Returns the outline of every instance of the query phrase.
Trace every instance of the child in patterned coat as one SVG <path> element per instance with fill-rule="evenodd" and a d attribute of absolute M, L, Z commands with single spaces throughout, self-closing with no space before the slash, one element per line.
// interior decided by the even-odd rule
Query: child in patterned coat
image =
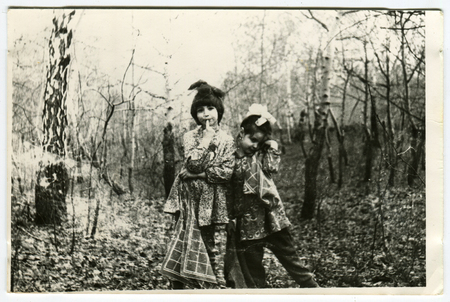
<path fill-rule="evenodd" d="M 184 166 L 175 180 L 163 211 L 176 215 L 177 219 L 174 237 L 169 245 L 168 252 L 162 264 L 161 273 L 174 280 L 174 287 L 178 288 L 183 287 L 181 283 L 196 287 L 210 287 L 211 283 L 221 288 L 225 288 L 224 269 L 224 258 L 226 246 L 226 232 L 225 227 L 228 222 L 228 212 L 226 198 L 227 183 L 231 177 L 234 165 L 234 139 L 219 127 L 224 111 L 223 101 L 224 93 L 219 89 L 209 85 L 203 81 L 198 81 L 188 89 L 196 89 L 197 93 L 191 107 L 191 114 L 199 127 L 184 134 Z"/>
<path fill-rule="evenodd" d="M 238 256 L 242 272 L 245 279 L 246 286 L 256 288 L 266 287 L 265 272 L 263 264 L 264 247 L 269 248 L 279 260 L 290 275 L 301 287 L 318 287 L 309 270 L 303 266 L 297 253 L 289 230 L 290 222 L 286 216 L 283 204 L 271 176 L 278 171 L 280 156 L 277 142 L 270 138 L 272 130 L 271 125 L 277 121 L 267 111 L 266 107 L 256 104 L 250 106 L 248 115 L 242 122 L 236 145 L 236 152 L 235 167 L 230 185 L 234 189 L 230 192 L 234 205 L 234 216 L 236 216 L 236 227 Z"/>

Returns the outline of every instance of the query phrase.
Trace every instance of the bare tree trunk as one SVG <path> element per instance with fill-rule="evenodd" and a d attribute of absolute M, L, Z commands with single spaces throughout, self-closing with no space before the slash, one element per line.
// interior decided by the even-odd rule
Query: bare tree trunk
<path fill-rule="evenodd" d="M 69 30 L 68 25 L 75 11 L 73 11 L 68 16 L 64 14 L 59 19 L 55 17 L 53 20 L 53 27 L 49 43 L 49 57 L 45 90 L 44 95 L 43 128 L 44 133 L 43 142 L 44 151 L 52 154 L 56 157 L 47 163 L 42 164 L 38 173 L 37 180 L 35 187 L 35 193 L 36 215 L 35 220 L 36 224 L 60 224 L 64 219 L 66 215 L 66 196 L 69 186 L 69 176 L 67 168 L 63 160 L 65 156 L 65 148 L 67 119 L 66 104 L 69 67 L 71 61 L 71 57 L 69 52 L 72 39 L 72 30 Z"/>
<path fill-rule="evenodd" d="M 316 93 L 318 84 L 317 75 L 317 71 L 319 67 L 320 63 L 320 62 L 322 59 L 322 54 L 320 49 L 319 48 L 317 55 L 314 68 L 313 74 L 313 78 L 311 90 L 312 90 L 311 97 L 311 107 L 309 108 L 315 108 L 316 105 Z M 319 100 L 317 100 L 317 101 L 321 101 Z"/>
<path fill-rule="evenodd" d="M 72 239 L 71 244 L 70 255 L 73 255 L 75 248 L 76 239 L 75 234 L 75 213 L 74 196 L 74 192 L 75 180 L 74 182 L 75 177 L 72 177 L 71 186 L 70 198 L 72 206 Z"/>
<path fill-rule="evenodd" d="M 310 219 L 314 217 L 314 213 L 317 196 L 317 178 L 319 165 L 325 139 L 325 133 L 327 125 L 327 113 L 319 109 L 315 112 L 314 141 L 307 158 L 305 162 L 305 190 L 304 201 L 301 213 L 301 218 Z"/>
<path fill-rule="evenodd" d="M 336 133 L 339 144 L 338 161 L 339 170 L 338 173 L 338 188 L 342 188 L 343 182 L 344 168 L 348 165 L 348 161 L 347 152 L 345 148 L 344 141 L 345 137 L 344 134 L 345 116 L 346 104 L 347 88 L 353 72 L 353 64 L 350 65 L 350 67 L 347 67 L 344 52 L 344 47 L 342 42 L 342 50 L 343 58 L 342 62 L 346 75 L 344 82 L 341 107 L 340 127 L 332 111 L 330 110 L 331 117 L 336 129 Z"/>
<path fill-rule="evenodd" d="M 343 176 L 345 167 L 347 164 L 347 152 L 344 145 L 344 136 L 341 128 L 337 122 L 332 110 L 330 108 L 330 114 L 332 118 L 333 123 L 336 129 L 336 134 L 339 144 L 339 157 L 338 161 L 339 165 L 338 180 L 338 187 L 341 188 L 343 183 Z"/>
<path fill-rule="evenodd" d="M 100 207 L 100 199 L 98 196 L 96 199 L 96 207 L 94 215 L 94 219 L 91 232 L 91 239 L 94 239 L 97 229 L 99 215 Z"/>
<path fill-rule="evenodd" d="M 120 180 L 121 178 L 121 181 L 124 176 L 124 168 L 126 160 L 128 156 L 128 150 L 126 142 L 127 141 L 127 137 L 126 124 L 127 126 L 126 119 L 127 112 L 125 111 L 123 111 L 123 116 L 122 114 L 123 122 L 123 128 L 122 134 L 120 139 L 122 144 L 123 150 L 123 154 L 121 158 L 120 167 Z"/>
<path fill-rule="evenodd" d="M 114 106 L 112 106 L 110 110 L 111 110 L 107 117 L 102 138 L 103 149 L 102 151 L 100 172 L 104 180 L 111 186 L 112 190 L 117 189 L 117 185 L 109 178 L 108 173 L 106 168 L 107 160 L 107 155 L 108 145 L 106 139 L 106 131 L 108 123 L 111 117 L 114 112 Z M 94 214 L 94 218 L 92 226 L 91 234 L 91 238 L 94 239 L 97 229 L 100 208 L 101 198 L 97 195 L 96 202 L 96 208 Z M 120 195 L 120 193 L 116 191 L 117 194 Z"/>
<path fill-rule="evenodd" d="M 346 99 L 347 87 L 351 77 L 351 73 L 350 72 L 347 76 L 344 87 L 344 89 L 342 101 L 342 111 L 341 115 L 340 128 L 337 126 L 337 127 L 339 131 L 337 132 L 339 144 L 340 145 L 339 150 L 339 157 L 341 162 L 340 166 L 343 167 L 339 169 L 343 171 L 344 165 L 348 167 L 348 159 L 347 152 L 345 148 L 344 141 L 345 137 L 344 133 L 345 117 Z M 342 184 L 342 178 L 340 184 L 339 186 L 343 185 Z M 340 172 L 341 174 L 344 172 Z M 337 121 L 336 124 L 337 125 Z"/>
<path fill-rule="evenodd" d="M 319 49 L 316 56 L 314 68 L 312 73 L 313 77 L 310 89 L 311 89 L 311 97 L 308 101 L 307 105 L 306 118 L 307 119 L 306 123 L 308 127 L 308 132 L 310 140 L 313 141 L 313 131 L 311 121 L 311 116 L 310 112 L 314 112 L 314 111 L 316 107 L 316 103 L 321 100 L 316 100 L 316 96 L 318 83 L 317 76 L 317 71 L 319 67 L 322 58 L 322 54 L 320 49 Z"/>
<path fill-rule="evenodd" d="M 133 107 L 130 111 L 131 116 L 130 118 L 131 120 L 130 125 L 131 139 L 130 146 L 131 144 L 130 157 L 130 161 L 128 169 L 128 184 L 130 192 L 130 194 L 134 194 L 134 178 L 133 176 L 134 172 L 135 152 L 135 134 L 134 130 L 135 124 L 135 111 Z M 134 103 L 133 106 L 134 108 Z"/>
<path fill-rule="evenodd" d="M 134 175 L 135 155 L 136 144 L 135 121 L 136 116 L 135 105 L 134 82 L 134 52 L 133 50 L 132 66 L 131 64 L 132 70 L 132 77 L 133 89 L 131 93 L 132 95 L 129 105 L 130 117 L 130 136 L 131 140 L 130 145 L 130 161 L 128 169 L 128 184 L 131 196 L 134 192 L 134 180 L 133 173 Z"/>
<path fill-rule="evenodd" d="M 409 163 L 405 162 L 407 167 L 406 171 L 408 184 L 410 186 L 414 186 L 414 181 L 418 176 L 417 172 L 418 166 L 416 168 L 417 161 L 418 161 L 416 152 L 418 148 L 421 148 L 422 143 L 419 138 L 424 136 L 420 135 L 419 136 L 420 128 L 425 128 L 415 124 L 411 112 L 409 83 L 418 69 L 424 64 L 424 57 L 425 53 L 423 49 L 420 58 L 414 54 L 416 60 L 416 65 L 413 67 L 409 75 L 407 69 L 410 63 L 410 57 L 406 55 L 406 46 L 411 51 L 406 35 L 409 30 L 414 30 L 419 27 L 414 26 L 410 28 L 408 24 L 411 20 L 411 16 L 415 14 L 421 14 L 420 12 L 414 11 L 405 12 L 401 11 L 397 11 L 392 14 L 395 16 L 395 26 L 390 28 L 391 30 L 400 32 L 400 37 L 401 41 L 400 48 L 400 59 L 398 56 L 401 65 L 403 86 L 403 109 L 401 112 L 402 118 L 401 131 L 406 128 L 410 131 L 410 150 L 412 150 Z M 400 145 L 401 141 L 398 142 Z M 406 136 L 401 136 L 402 138 Z"/>
<path fill-rule="evenodd" d="M 175 144 L 172 124 L 173 118 L 173 114 L 174 110 L 171 106 L 171 99 L 169 79 L 169 73 L 167 64 L 166 63 L 165 75 L 164 73 L 165 81 L 166 98 L 168 105 L 166 115 L 166 125 L 163 131 L 163 148 L 164 170 L 163 174 L 165 191 L 166 197 L 168 197 L 175 178 Z"/>
<path fill-rule="evenodd" d="M 374 94 L 372 94 L 370 88 L 369 89 L 370 99 L 371 103 L 370 120 L 370 125 L 372 136 L 372 141 L 371 143 L 373 148 L 380 148 L 379 133 L 378 128 L 377 117 L 376 98 Z"/>
<path fill-rule="evenodd" d="M 327 159 L 329 170 L 330 179 L 330 183 L 335 183 L 334 169 L 333 165 L 332 156 L 332 150 L 329 138 L 329 131 L 327 126 L 325 133 L 325 138 L 327 154 Z"/>
<path fill-rule="evenodd" d="M 365 137 L 366 135 L 364 148 L 365 160 L 365 167 L 364 182 L 370 182 L 372 177 L 372 171 L 373 153 L 373 149 L 371 144 L 372 136 L 371 136 L 369 128 L 365 128 Z"/>
<path fill-rule="evenodd" d="M 288 139 L 288 143 L 291 144 L 292 142 L 291 132 L 292 124 L 293 101 L 292 100 L 292 79 L 291 81 L 292 73 L 292 65 L 290 57 L 288 60 L 286 75 L 287 73 L 287 88 L 286 117 L 287 131 Z"/>
<path fill-rule="evenodd" d="M 419 169 L 420 160 L 423 153 L 425 141 L 425 133 L 424 129 L 413 128 L 411 131 L 412 132 L 411 145 L 412 146 L 411 151 L 411 161 L 408 167 L 408 171 L 407 180 L 410 187 L 414 187 L 414 182 L 417 177 Z"/>
<path fill-rule="evenodd" d="M 173 183 L 175 178 L 175 154 L 174 141 L 174 137 L 172 129 L 172 124 L 168 122 L 164 130 L 164 136 L 162 144 L 163 144 L 164 166 L 164 183 L 166 198 L 167 198 L 170 192 Z"/>
<path fill-rule="evenodd" d="M 386 54 L 386 76 L 385 74 L 386 82 L 386 105 L 387 117 L 388 150 L 388 154 L 389 162 L 390 166 L 389 171 L 388 186 L 393 187 L 395 183 L 395 172 L 397 168 L 397 161 L 398 163 L 397 156 L 395 150 L 395 145 L 393 128 L 391 110 L 391 96 L 390 98 L 391 93 L 390 70 L 389 54 Z"/>
<path fill-rule="evenodd" d="M 259 91 L 259 98 L 260 104 L 263 104 L 263 94 L 262 89 L 264 78 L 264 41 L 265 21 L 265 17 L 266 13 L 264 9 L 263 14 L 263 18 L 261 26 L 262 27 L 261 34 L 260 59 L 260 72 Z"/>
<path fill-rule="evenodd" d="M 283 135 L 283 129 L 280 127 L 278 130 L 279 143 L 279 147 L 283 155 L 284 153 L 285 155 L 285 145 Z M 281 116 L 280 115 L 280 110 L 279 106 L 276 107 L 277 117 Z M 279 103 L 279 100 L 278 101 Z"/>
<path fill-rule="evenodd" d="M 364 95 L 365 95 L 364 102 L 364 114 L 365 136 L 365 145 L 364 149 L 365 159 L 365 167 L 364 182 L 370 182 L 372 178 L 372 172 L 373 162 L 375 154 L 375 149 L 379 147 L 379 142 L 377 122 L 376 108 L 374 96 L 371 94 L 370 85 L 371 81 L 369 78 L 369 60 L 367 54 L 367 40 L 364 40 L 364 77 L 360 79 L 365 84 Z"/>
<path fill-rule="evenodd" d="M 302 152 L 305 159 L 307 158 L 307 153 L 305 149 L 304 143 L 305 137 L 305 133 L 307 133 L 308 129 L 308 127 L 306 123 L 306 119 L 305 118 L 308 113 L 307 114 L 307 109 L 303 110 L 302 110 L 300 114 L 299 127 L 299 139 Z"/>
<path fill-rule="evenodd" d="M 376 149 L 380 147 L 378 133 L 377 121 L 377 117 L 374 96 L 371 94 L 369 86 L 369 94 L 371 103 L 370 118 L 369 123 L 370 121 L 370 127 L 366 127 L 366 140 L 365 144 L 366 162 L 366 172 L 364 181 L 368 183 L 371 182 L 372 174 L 371 175 L 373 162 L 376 155 Z M 369 194 L 369 186 L 366 186 L 366 193 Z"/>
<path fill-rule="evenodd" d="M 336 33 L 338 26 L 341 13 L 338 13 L 334 22 L 332 29 L 329 33 L 329 42 L 326 53 L 323 58 L 322 72 L 321 104 L 315 111 L 315 118 L 313 136 L 313 146 L 311 149 L 305 162 L 305 193 L 304 202 L 301 213 L 301 217 L 307 219 L 313 218 L 317 196 L 317 175 L 322 151 L 326 138 L 326 133 L 328 125 L 327 121 L 329 112 L 329 106 L 331 97 L 330 88 L 330 84 L 332 68 L 332 61 L 334 48 L 332 43 Z"/>
<path fill-rule="evenodd" d="M 91 205 L 92 195 L 92 177 L 93 163 L 91 158 L 90 164 L 89 183 L 87 200 L 88 204 L 87 222 L 86 229 L 86 235 L 87 237 L 89 233 L 90 223 Z"/>
<path fill-rule="evenodd" d="M 395 142 L 393 125 L 392 121 L 391 104 L 391 72 L 389 54 L 390 48 L 390 44 L 387 40 L 385 47 L 386 48 L 384 62 L 385 66 L 383 69 L 382 60 L 379 55 L 375 51 L 375 55 L 378 63 L 379 69 L 384 78 L 385 83 L 379 85 L 385 88 L 385 95 L 382 96 L 386 101 L 386 120 L 383 124 L 385 145 L 386 145 L 386 151 L 388 160 L 386 162 L 386 167 L 389 171 L 388 182 L 388 186 L 390 187 L 394 186 L 395 182 L 395 174 L 397 167 L 398 159 L 395 150 L 396 149 Z"/>
<path fill-rule="evenodd" d="M 401 63 L 404 86 L 404 104 L 405 110 L 408 116 L 407 117 L 411 134 L 410 142 L 411 150 L 410 162 L 407 169 L 407 181 L 409 186 L 411 187 L 414 185 L 414 181 L 417 176 L 418 166 L 417 151 L 417 147 L 421 146 L 419 141 L 418 143 L 419 135 L 419 131 L 412 118 L 411 115 L 409 95 L 409 80 L 406 68 L 407 63 L 406 60 L 405 48 L 406 42 L 405 26 L 407 21 L 403 22 L 403 14 L 400 15 L 401 35 Z"/>
<path fill-rule="evenodd" d="M 369 125 L 369 99 L 368 66 L 369 62 L 367 56 L 367 42 L 368 41 L 364 40 L 364 56 L 365 54 L 364 63 L 364 77 L 362 80 L 364 84 L 364 116 L 365 138 L 364 152 L 365 156 L 365 165 L 364 182 L 369 182 L 372 177 L 372 162 L 373 158 L 372 145 L 371 143 L 372 139 L 371 133 Z"/>

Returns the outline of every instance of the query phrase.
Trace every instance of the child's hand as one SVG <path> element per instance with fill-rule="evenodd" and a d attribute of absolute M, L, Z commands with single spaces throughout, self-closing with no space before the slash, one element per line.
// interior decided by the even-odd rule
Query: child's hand
<path fill-rule="evenodd" d="M 184 179 L 188 179 L 193 177 L 191 176 L 195 175 L 184 168 L 180 171 L 180 175 L 179 173 L 180 178 L 184 180 Z"/>
<path fill-rule="evenodd" d="M 278 143 L 274 140 L 268 140 L 263 143 L 268 147 L 272 148 L 276 150 L 278 150 Z"/>
<path fill-rule="evenodd" d="M 197 173 L 192 173 L 187 170 L 184 167 L 179 174 L 181 178 L 181 179 L 185 180 L 190 179 L 197 179 L 206 178 L 206 176 L 204 172 L 196 174 Z"/>
<path fill-rule="evenodd" d="M 202 147 L 206 148 L 208 147 L 210 142 L 214 136 L 215 134 L 215 133 L 214 129 L 210 127 L 209 122 L 209 120 L 207 120 L 205 125 L 205 129 L 203 131 L 203 136 L 202 140 L 200 144 Z"/>

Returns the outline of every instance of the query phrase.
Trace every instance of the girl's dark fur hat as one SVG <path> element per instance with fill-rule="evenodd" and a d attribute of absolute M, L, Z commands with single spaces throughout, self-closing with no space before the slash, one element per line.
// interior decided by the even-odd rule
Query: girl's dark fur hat
<path fill-rule="evenodd" d="M 223 100 L 225 93 L 221 90 L 215 87 L 208 84 L 204 80 L 199 80 L 191 85 L 188 90 L 196 89 L 197 93 L 195 96 L 191 106 L 191 115 L 199 126 L 201 124 L 197 118 L 197 108 L 204 106 L 214 106 L 218 113 L 218 124 L 221 120 L 224 112 Z"/>

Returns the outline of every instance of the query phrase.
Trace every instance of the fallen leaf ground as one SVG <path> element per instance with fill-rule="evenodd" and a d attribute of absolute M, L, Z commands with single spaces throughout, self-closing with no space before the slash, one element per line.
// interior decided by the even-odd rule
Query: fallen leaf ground
<path fill-rule="evenodd" d="M 360 182 L 361 162 L 350 163 L 346 173 L 345 184 L 341 189 L 330 183 L 327 170 L 321 166 L 319 180 L 320 193 L 315 219 L 302 221 L 300 214 L 303 200 L 304 164 L 298 144 L 286 145 L 286 153 L 282 158 L 281 172 L 275 179 L 292 225 L 291 229 L 300 256 L 304 262 L 314 273 L 319 284 L 323 287 L 413 287 L 426 285 L 425 256 L 425 188 L 410 189 L 403 185 L 388 189 L 384 185 L 384 175 L 376 171 L 378 182 L 367 184 Z M 158 273 L 165 251 L 171 219 L 161 211 L 164 201 L 161 197 L 151 200 L 141 198 L 131 199 L 102 196 L 98 230 L 93 240 L 86 236 L 87 199 L 79 196 L 73 199 L 76 220 L 72 221 L 71 200 L 68 201 L 69 219 L 62 227 L 36 227 L 29 218 L 33 216 L 32 193 L 24 193 L 12 201 L 11 256 L 11 279 L 14 292 L 62 292 L 170 289 L 170 282 Z M 269 287 L 276 288 L 298 287 L 268 249 L 264 261 L 267 268 L 267 279 Z"/>

